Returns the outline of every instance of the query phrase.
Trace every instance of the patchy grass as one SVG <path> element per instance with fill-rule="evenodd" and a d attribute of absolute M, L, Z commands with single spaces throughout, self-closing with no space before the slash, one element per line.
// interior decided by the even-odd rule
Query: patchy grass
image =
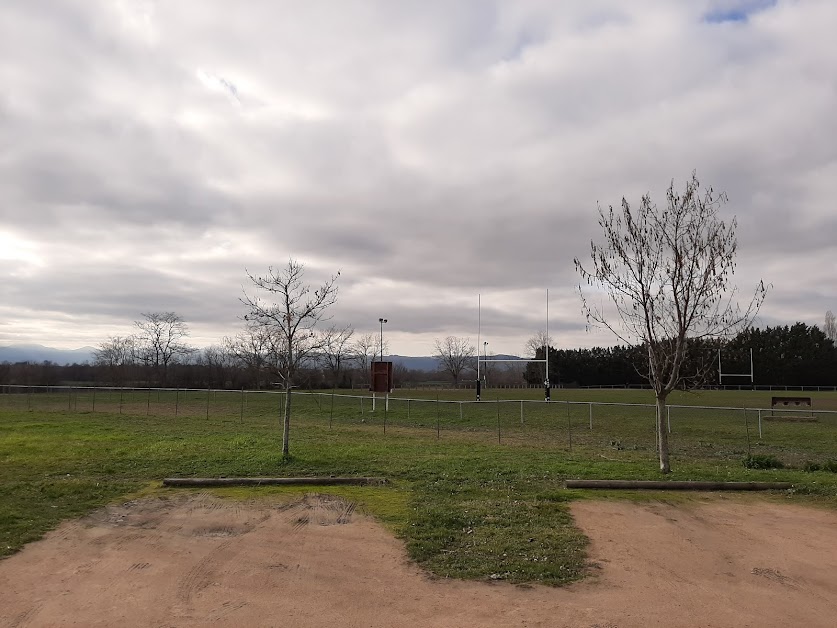
<path fill-rule="evenodd" d="M 632 449 L 623 435 L 619 447 L 608 445 L 611 436 L 602 432 L 587 442 L 579 436 L 570 449 L 564 435 L 566 417 L 526 415 L 521 427 L 518 406 L 501 407 L 499 445 L 496 430 L 497 406 L 461 409 L 455 403 L 446 407 L 446 424 L 436 403 L 408 409 L 392 400 L 385 434 L 382 413 L 360 412 L 358 399 L 331 408 L 330 398 L 299 398 L 292 423 L 290 460 L 282 461 L 277 396 L 248 398 L 243 412 L 241 397 L 215 400 L 208 395 L 178 398 L 177 415 L 150 412 L 155 399 L 146 393 L 142 403 L 123 394 L 120 412 L 100 392 L 95 413 L 86 399 L 40 397 L 29 406 L 0 406 L 0 555 L 8 555 L 64 520 L 126 496 L 166 493 L 157 483 L 166 476 L 270 476 L 371 475 L 388 477 L 393 483 L 385 487 L 331 487 L 321 490 L 353 500 L 403 538 L 412 558 L 439 576 L 560 584 L 579 578 L 583 572 L 586 539 L 573 525 L 567 503 L 586 494 L 561 487 L 565 478 L 659 479 L 652 441 Z M 740 454 L 725 457 L 698 447 L 694 452 L 674 458 L 674 480 L 787 480 L 798 486 L 789 499 L 812 498 L 831 506 L 837 493 L 837 474 L 793 469 L 744 469 Z M 215 494 L 243 499 L 310 492 L 310 487 L 216 488 Z M 628 435 L 635 417 L 626 416 L 621 427 L 614 416 L 613 427 Z M 577 418 L 579 433 L 587 418 L 584 407 L 576 418 L 571 405 L 570 421 Z M 550 412 L 567 412 L 555 404 Z M 796 451 L 795 443 L 780 443 Z"/>

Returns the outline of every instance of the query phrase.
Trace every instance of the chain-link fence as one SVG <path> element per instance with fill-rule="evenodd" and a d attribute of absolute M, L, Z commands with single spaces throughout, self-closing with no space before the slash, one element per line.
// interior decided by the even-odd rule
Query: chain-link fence
<path fill-rule="evenodd" d="M 481 401 L 444 399 L 444 393 L 417 398 L 331 392 L 292 392 L 292 411 L 297 430 L 309 425 L 335 430 L 358 429 L 436 439 L 462 439 L 479 443 L 565 449 L 608 459 L 654 458 L 657 451 L 655 404 L 590 401 L 555 401 L 498 399 Z M 671 455 L 681 459 L 732 459 L 754 454 L 773 455 L 788 465 L 796 466 L 837 458 L 837 411 L 668 405 L 665 418 Z M 133 417 L 154 417 L 166 420 L 197 419 L 223 424 L 271 426 L 280 424 L 285 401 L 284 391 L 250 391 L 144 388 L 1 386 L 0 409 L 76 414 L 103 413 Z"/>

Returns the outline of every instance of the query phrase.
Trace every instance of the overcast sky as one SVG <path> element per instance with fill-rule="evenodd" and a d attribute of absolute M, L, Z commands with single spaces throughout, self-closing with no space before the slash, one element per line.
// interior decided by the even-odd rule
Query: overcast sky
<path fill-rule="evenodd" d="M 384 332 L 393 353 L 429 356 L 435 338 L 459 334 L 477 342 L 477 302 L 482 295 L 482 338 L 493 352 L 521 353 L 526 339 L 545 325 L 545 290 L 549 289 L 550 332 L 560 348 L 616 343 L 612 336 L 585 332 L 572 257 L 589 255 L 590 239 L 599 239 L 596 209 L 649 193 L 660 203 L 672 178 L 681 187 L 692 173 L 730 198 L 722 217 L 738 219 L 739 253 L 735 284 L 750 294 L 760 278 L 773 285 L 759 318 L 760 324 L 820 323 L 837 302 L 837 1 L 659 0 L 558 2 L 554 0 L 318 0 L 233 2 L 201 0 L 2 0 L 0 16 L 0 345 L 34 342 L 64 348 L 94 345 L 111 335 L 128 333 L 141 312 L 175 310 L 191 325 L 193 345 L 206 346 L 240 330 L 245 268 L 257 273 L 296 257 L 314 282 L 341 269 L 340 293 L 333 320 L 378 333 L 380 316 L 389 319 Z"/>

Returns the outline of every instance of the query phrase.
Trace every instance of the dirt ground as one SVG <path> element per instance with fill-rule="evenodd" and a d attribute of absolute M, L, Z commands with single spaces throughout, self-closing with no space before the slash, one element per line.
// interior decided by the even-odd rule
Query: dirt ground
<path fill-rule="evenodd" d="M 591 579 L 562 589 L 433 579 L 407 561 L 402 544 L 377 523 L 355 512 L 353 504 L 332 497 L 310 496 L 292 504 L 246 503 L 218 499 L 207 494 L 179 495 L 173 498 L 133 501 L 66 524 L 0 564 L 0 626 L 284 626 L 409 627 L 572 626 L 591 627 L 675 626 L 837 626 L 837 512 L 747 499 L 719 498 L 677 506 L 657 502 L 640 504 L 618 501 L 580 501 L 571 505 L 577 523 L 590 538 Z"/>

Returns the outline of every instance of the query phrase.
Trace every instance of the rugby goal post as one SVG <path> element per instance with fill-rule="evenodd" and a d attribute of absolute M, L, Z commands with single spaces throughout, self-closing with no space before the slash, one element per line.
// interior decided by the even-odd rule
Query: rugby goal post
<path fill-rule="evenodd" d="M 746 377 L 750 379 L 751 386 L 754 382 L 754 373 L 753 350 L 754 349 L 750 348 L 750 369 L 749 373 L 724 373 L 722 369 L 721 349 L 718 349 L 718 365 L 719 385 L 723 387 L 723 377 Z"/>
<path fill-rule="evenodd" d="M 545 376 L 544 387 L 545 401 L 550 401 L 551 397 L 549 375 L 549 355 L 548 350 L 549 336 L 548 332 L 549 320 L 549 291 L 547 288 L 546 293 L 546 323 L 544 353 L 545 359 L 540 360 L 536 359 L 521 358 L 511 359 L 506 358 L 490 359 L 487 356 L 487 342 L 482 345 L 484 349 L 482 359 L 480 356 L 481 324 L 481 294 L 478 294 L 478 330 L 477 355 L 476 401 L 480 401 L 481 397 L 481 388 L 480 365 L 485 363 L 504 362 L 533 363 L 545 363 Z"/>

